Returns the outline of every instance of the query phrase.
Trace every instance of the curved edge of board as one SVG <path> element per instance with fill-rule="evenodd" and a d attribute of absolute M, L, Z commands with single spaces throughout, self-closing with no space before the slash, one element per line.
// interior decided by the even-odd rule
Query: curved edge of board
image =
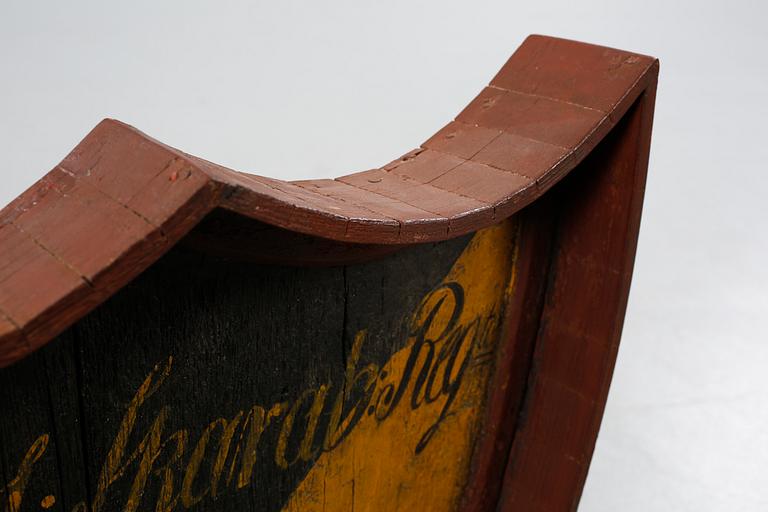
<path fill-rule="evenodd" d="M 333 179 L 288 182 L 234 171 L 171 148 L 116 120 L 103 120 L 62 162 L 0 212 L 0 368 L 9 365 L 37 350 L 119 290 L 158 259 L 215 209 L 221 209 L 293 232 L 351 244 L 393 247 L 449 239 L 499 222 L 536 200 L 583 160 L 614 127 L 646 89 L 655 87 L 659 62 L 652 57 L 546 36 L 529 36 L 488 85 L 459 115 L 418 148 L 382 167 Z"/>
<path fill-rule="evenodd" d="M 615 128 L 563 184 L 519 214 L 521 224 L 519 282 L 509 304 L 503 341 L 489 390 L 484 432 L 472 460 L 473 474 L 465 488 L 462 511 L 577 510 L 599 432 L 621 338 L 636 252 L 649 157 L 656 91 L 655 81 L 644 91 Z"/>

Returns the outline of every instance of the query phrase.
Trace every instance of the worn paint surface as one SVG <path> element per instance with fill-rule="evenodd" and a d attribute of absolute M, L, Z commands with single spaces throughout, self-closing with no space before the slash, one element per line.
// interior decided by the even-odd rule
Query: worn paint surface
<path fill-rule="evenodd" d="M 514 285 L 514 261 L 515 255 L 513 223 L 506 223 L 482 230 L 475 236 L 439 287 L 425 297 L 414 316 L 407 346 L 398 352 L 380 370 L 367 414 L 352 433 L 335 449 L 322 455 L 291 497 L 284 511 L 449 510 L 455 506 L 467 474 L 473 443 L 478 427 L 505 298 Z"/>
<path fill-rule="evenodd" d="M 339 379 L 320 380 L 286 392 L 277 403 L 251 403 L 235 412 L 210 409 L 205 424 L 185 424 L 178 412 L 188 398 L 174 396 L 176 374 L 185 370 L 172 354 L 157 363 L 136 386 L 112 432 L 108 449 L 103 452 L 90 499 L 75 502 L 68 510 L 96 512 L 118 508 L 127 512 L 152 508 L 157 511 L 208 508 L 212 502 L 249 489 L 257 494 L 270 472 L 289 473 L 305 466 L 282 505 L 284 511 L 411 510 L 427 506 L 431 509 L 452 510 L 464 484 L 481 416 L 505 302 L 514 285 L 517 227 L 513 220 L 477 232 L 453 263 L 446 275 L 425 294 L 402 322 L 406 328 L 394 351 L 383 360 L 371 356 L 382 344 L 366 328 L 355 330 Z M 54 493 L 26 497 L 28 482 L 48 464 L 52 432 L 38 433 L 11 471 L 13 476 L 0 491 L 1 511 L 60 508 Z"/>
<path fill-rule="evenodd" d="M 551 206 L 559 222 L 546 268 L 547 289 L 536 338 L 536 372 L 526 388 L 526 417 L 516 432 L 498 509 L 567 509 L 577 502 L 601 417 L 620 334 L 638 228 L 652 124 L 658 62 L 648 57 L 569 41 L 531 36 L 489 85 L 459 116 L 420 148 L 382 168 L 337 178 L 293 183 L 244 175 L 174 152 L 119 122 L 104 121 L 59 166 L 2 213 L 3 297 L 0 324 L 0 367 L 16 363 L 0 373 L 0 507 L 15 512 L 28 509 L 91 510 L 273 510 L 317 507 L 319 503 L 360 508 L 359 493 L 386 496 L 399 507 L 412 506 L 413 481 L 425 489 L 438 484 L 447 498 L 462 480 L 483 397 L 484 377 L 470 369 L 483 366 L 481 342 L 464 345 L 463 308 L 435 339 L 417 341 L 454 314 L 440 310 L 468 290 L 456 280 L 434 288 L 456 257 L 446 236 L 474 232 L 536 200 L 577 165 L 587 168 Z M 316 237 L 372 244 L 415 243 L 378 266 L 370 260 L 324 258 L 336 267 L 319 270 L 240 267 L 229 275 L 229 261 L 186 261 L 176 243 L 215 207 Z M 382 448 L 375 434 L 398 425 L 401 443 L 380 455 L 381 467 L 399 470 L 403 477 L 367 478 L 381 469 L 359 454 L 360 447 Z M 437 457 L 430 472 L 412 469 L 433 456 L 434 446 L 451 438 L 443 452 L 454 454 L 457 467 L 446 471 Z M 298 263 L 307 264 L 318 245 L 279 245 L 275 254 L 299 252 Z M 415 310 L 421 320 L 411 338 L 400 336 L 399 323 Z M 259 262 L 297 263 L 272 256 Z M 236 237 L 239 257 L 248 237 Z M 435 482 L 439 469 L 447 474 L 448 483 Z M 582 308 L 585 289 L 596 299 Z M 356 271 L 348 262 L 366 261 Z M 521 379 L 528 372 L 513 364 Z"/>

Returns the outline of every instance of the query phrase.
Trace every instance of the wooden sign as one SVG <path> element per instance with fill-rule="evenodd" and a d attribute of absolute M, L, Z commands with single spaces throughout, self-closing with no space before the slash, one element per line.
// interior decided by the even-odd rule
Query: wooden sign
<path fill-rule="evenodd" d="M 66 512 L 220 510 L 282 511 L 423 510 L 575 510 L 597 435 L 618 346 L 634 258 L 648 157 L 658 63 L 654 58 L 565 40 L 531 35 L 472 103 L 421 147 L 380 168 L 328 180 L 288 182 L 236 172 L 170 148 L 117 121 L 102 121 L 59 165 L 0 213 L 0 458 L 0 512 L 59 510 Z"/>

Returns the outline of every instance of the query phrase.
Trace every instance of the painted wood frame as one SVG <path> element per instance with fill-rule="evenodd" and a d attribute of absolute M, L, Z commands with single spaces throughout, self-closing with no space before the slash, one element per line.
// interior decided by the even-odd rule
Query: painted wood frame
<path fill-rule="evenodd" d="M 303 510 L 576 510 L 601 421 L 617 352 L 632 273 L 648 162 L 658 66 L 655 58 L 551 37 L 530 36 L 480 94 L 451 122 L 416 149 L 382 167 L 333 179 L 289 182 L 237 172 L 173 149 L 118 121 L 104 120 L 54 169 L 0 212 L 0 368 L 0 510 Z M 260 341 L 243 353 L 243 332 Z M 210 366 L 226 377 L 198 376 Z M 260 323 L 250 322 L 250 309 L 261 311 Z M 290 437 L 300 422 L 304 438 Z M 215 437 L 219 452 L 205 449 Z M 258 338 L 267 327 L 275 339 Z"/>

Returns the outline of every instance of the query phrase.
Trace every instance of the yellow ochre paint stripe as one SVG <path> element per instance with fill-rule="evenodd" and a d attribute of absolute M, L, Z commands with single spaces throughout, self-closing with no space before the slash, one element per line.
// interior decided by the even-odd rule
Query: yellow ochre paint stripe
<path fill-rule="evenodd" d="M 415 336 L 383 366 L 382 372 L 387 378 L 378 382 L 371 401 L 375 413 L 364 416 L 350 434 L 335 448 L 322 454 L 283 507 L 284 512 L 382 511 L 387 510 L 422 511 L 455 509 L 468 472 L 473 445 L 481 421 L 488 379 L 491 372 L 504 304 L 514 289 L 518 226 L 513 219 L 477 232 L 436 290 L 426 296 L 412 319 L 412 325 L 430 325 L 421 338 L 434 342 L 431 361 L 427 344 L 422 344 L 413 369 L 436 368 L 432 382 L 461 384 L 447 410 L 448 394 L 435 392 L 423 382 L 415 394 L 418 378 L 412 377 L 403 395 L 419 406 L 411 407 L 404 397 L 383 422 L 376 418 L 382 409 L 386 415 L 388 392 L 387 382 L 397 381 L 414 355 Z M 457 289 L 463 290 L 463 308 L 456 308 Z M 464 361 L 468 362 L 459 383 L 458 377 Z M 357 338 L 353 352 L 360 350 L 361 340 Z M 457 331 L 464 334 L 463 338 L 445 331 Z M 428 322 L 424 317 L 431 314 L 435 316 Z M 454 364 L 447 364 L 452 354 Z M 442 418 L 435 428 L 437 418 Z"/>

